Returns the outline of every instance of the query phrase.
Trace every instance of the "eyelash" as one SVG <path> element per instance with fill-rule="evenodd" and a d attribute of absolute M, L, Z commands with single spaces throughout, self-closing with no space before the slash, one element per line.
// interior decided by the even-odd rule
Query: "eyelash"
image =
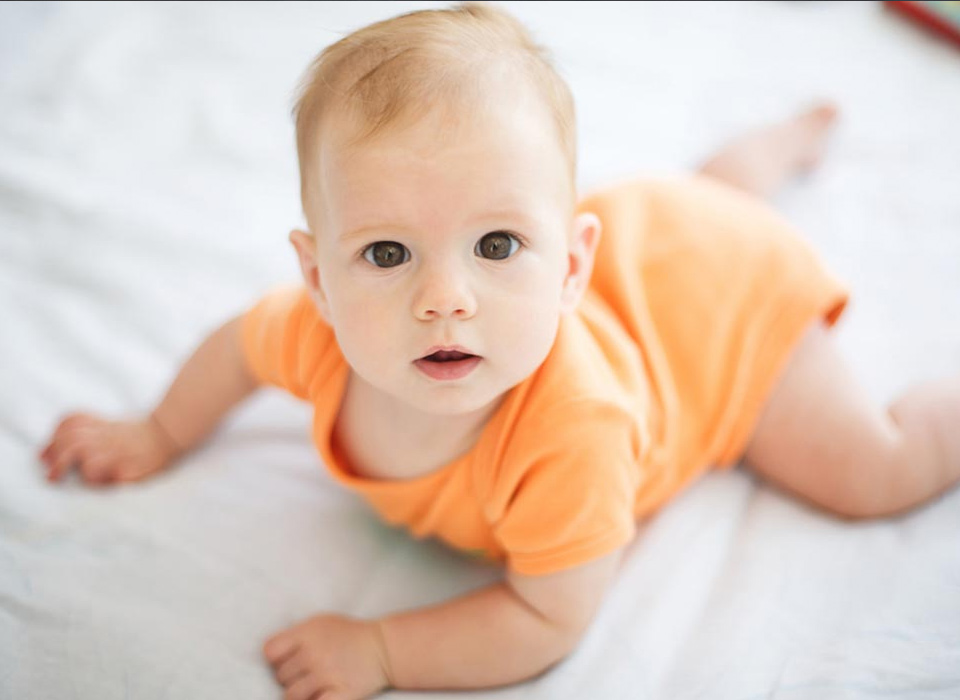
<path fill-rule="evenodd" d="M 376 241 L 364 247 L 360 252 L 360 257 L 367 262 L 379 269 L 390 269 L 407 262 L 410 258 L 410 252 L 404 245 L 395 241 L 383 240 L 385 241 Z M 391 243 L 400 247 L 403 251 L 403 259 L 396 265 L 382 266 L 378 265 L 367 255 L 372 252 L 377 245 Z M 510 253 L 504 258 L 483 258 L 496 262 L 509 259 L 515 256 L 518 251 L 527 245 L 525 239 L 518 234 L 508 231 L 498 230 L 486 233 L 479 239 L 474 247 L 475 252 L 478 250 L 483 240 L 488 236 L 494 234 L 502 234 L 508 236 L 511 242 L 511 246 Z"/>

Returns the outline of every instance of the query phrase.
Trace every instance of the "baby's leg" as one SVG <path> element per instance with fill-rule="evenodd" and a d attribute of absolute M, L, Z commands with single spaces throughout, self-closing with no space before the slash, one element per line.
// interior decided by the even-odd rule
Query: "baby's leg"
<path fill-rule="evenodd" d="M 855 381 L 825 328 L 820 323 L 810 329 L 795 351 L 764 409 L 745 454 L 745 462 L 763 477 L 818 506 L 848 518 L 876 517 L 899 513 L 930 500 L 960 480 L 960 378 L 917 386 L 893 402 L 886 411 L 876 408 Z"/>
<path fill-rule="evenodd" d="M 837 116 L 837 110 L 832 104 L 821 104 L 781 123 L 765 126 L 748 132 L 732 141 L 706 160 L 699 170 L 701 174 L 708 175 L 765 198 L 774 194 L 791 179 L 814 168 L 820 161 L 828 134 Z"/>
<path fill-rule="evenodd" d="M 927 501 L 960 480 L 960 378 L 913 388 L 885 410 L 875 407 L 852 377 L 827 330 L 819 324 L 810 329 L 797 348 L 763 411 L 745 454 L 745 463 L 772 482 L 822 508 L 847 517 L 874 517 L 900 512 Z M 791 179 L 817 166 L 837 110 L 827 103 L 801 113 L 787 121 L 751 131 L 734 140 L 707 160 L 699 171 L 759 196 L 768 198 Z"/>

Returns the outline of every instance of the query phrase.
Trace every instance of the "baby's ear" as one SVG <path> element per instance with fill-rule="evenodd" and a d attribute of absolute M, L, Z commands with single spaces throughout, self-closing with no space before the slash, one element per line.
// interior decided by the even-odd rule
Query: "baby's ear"
<path fill-rule="evenodd" d="M 568 267 L 561 298 L 561 311 L 566 314 L 574 311 L 589 284 L 597 248 L 602 230 L 601 220 L 595 214 L 588 212 L 577 214 L 573 221 L 568 256 Z"/>
<path fill-rule="evenodd" d="M 327 302 L 321 282 L 319 269 L 317 264 L 316 241 L 315 237 L 306 231 L 295 229 L 290 232 L 289 239 L 296 252 L 305 284 L 318 310 L 324 319 L 328 319 Z"/>

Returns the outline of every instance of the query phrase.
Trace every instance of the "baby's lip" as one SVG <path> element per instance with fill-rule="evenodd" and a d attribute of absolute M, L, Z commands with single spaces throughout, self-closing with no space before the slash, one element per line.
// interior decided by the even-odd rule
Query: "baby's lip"
<path fill-rule="evenodd" d="M 462 346 L 454 345 L 452 346 L 435 346 L 429 349 L 428 353 L 413 362 L 417 369 L 432 380 L 439 382 L 457 381 L 467 378 L 478 366 L 484 360 L 479 356 L 474 354 Z"/>
<path fill-rule="evenodd" d="M 423 360 L 440 362 L 461 360 L 478 356 L 470 350 L 462 346 L 456 345 L 443 346 L 438 345 L 427 349 L 429 350 L 416 361 Z"/>

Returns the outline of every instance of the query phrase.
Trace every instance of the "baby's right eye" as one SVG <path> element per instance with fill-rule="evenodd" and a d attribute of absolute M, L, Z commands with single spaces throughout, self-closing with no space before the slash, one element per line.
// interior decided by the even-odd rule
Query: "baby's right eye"
<path fill-rule="evenodd" d="M 409 251 L 401 244 L 391 241 L 378 241 L 366 247 L 363 251 L 363 256 L 367 261 L 376 266 L 382 268 L 388 268 L 393 267 L 405 262 L 409 259 Z"/>

